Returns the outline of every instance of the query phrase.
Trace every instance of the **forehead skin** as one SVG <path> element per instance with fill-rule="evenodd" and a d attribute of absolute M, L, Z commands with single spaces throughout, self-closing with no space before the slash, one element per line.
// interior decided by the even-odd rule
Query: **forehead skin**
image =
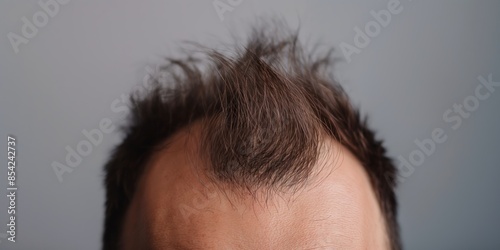
<path fill-rule="evenodd" d="M 383 218 L 367 175 L 362 166 L 349 151 L 332 140 L 326 139 L 322 151 L 314 176 L 298 191 L 288 194 L 273 195 L 265 199 L 256 198 L 249 195 L 237 198 L 231 191 L 223 192 L 211 185 L 200 173 L 205 165 L 196 158 L 199 129 L 196 125 L 177 132 L 169 141 L 168 145 L 153 156 L 138 184 L 136 192 L 125 217 L 121 240 L 124 249 L 297 249 L 389 249 Z"/>

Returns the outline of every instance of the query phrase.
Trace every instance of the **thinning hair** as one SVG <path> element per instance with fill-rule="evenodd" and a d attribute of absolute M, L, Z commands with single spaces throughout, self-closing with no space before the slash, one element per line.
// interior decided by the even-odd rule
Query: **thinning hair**
<path fill-rule="evenodd" d="M 209 165 L 207 175 L 212 177 L 213 181 L 248 190 L 265 189 L 288 189 L 301 184 L 308 178 L 319 156 L 319 147 L 322 136 L 329 136 L 353 153 L 367 172 L 385 220 L 388 236 L 392 249 L 400 249 L 399 231 L 396 217 L 397 205 L 394 189 L 396 184 L 396 170 L 382 143 L 367 125 L 366 118 L 361 117 L 359 111 L 351 106 L 348 96 L 331 75 L 332 63 L 331 52 L 319 58 L 312 54 L 307 54 L 298 41 L 297 32 L 275 32 L 284 28 L 280 26 L 272 28 L 254 28 L 246 43 L 241 46 L 236 45 L 231 53 L 224 53 L 219 50 L 202 48 L 200 57 L 189 55 L 184 59 L 168 59 L 159 70 L 163 77 L 152 77 L 152 89 L 132 95 L 129 119 L 124 128 L 124 139 L 114 150 L 105 167 L 106 206 L 103 241 L 103 249 L 118 249 L 124 218 L 136 190 L 136 186 L 149 159 L 174 133 L 196 121 L 202 121 L 202 135 L 200 140 L 201 156 Z"/>

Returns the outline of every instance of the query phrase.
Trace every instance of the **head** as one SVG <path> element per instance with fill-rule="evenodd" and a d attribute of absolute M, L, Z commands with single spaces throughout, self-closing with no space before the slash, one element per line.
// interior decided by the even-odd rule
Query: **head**
<path fill-rule="evenodd" d="M 202 48 L 201 56 L 188 56 L 184 59 L 170 59 L 158 69 L 163 77 L 153 78 L 151 89 L 132 95 L 130 117 L 125 127 L 123 140 L 115 149 L 105 167 L 106 206 L 103 249 L 399 249 L 400 245 L 396 218 L 397 206 L 395 196 L 395 169 L 383 146 L 356 109 L 352 107 L 346 94 L 331 76 L 330 53 L 319 58 L 306 53 L 299 43 L 296 33 L 281 35 L 276 29 L 255 29 L 243 47 L 236 44 L 231 52 Z"/>

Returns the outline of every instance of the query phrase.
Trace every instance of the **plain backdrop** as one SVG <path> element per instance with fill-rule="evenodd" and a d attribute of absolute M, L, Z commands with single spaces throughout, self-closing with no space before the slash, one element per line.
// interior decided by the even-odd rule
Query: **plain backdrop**
<path fill-rule="evenodd" d="M 231 41 L 230 32 L 244 34 L 253 22 L 263 16 L 280 16 L 294 28 L 301 27 L 300 36 L 304 43 L 320 42 L 324 47 L 336 47 L 336 56 L 342 59 L 335 70 L 335 75 L 361 110 L 370 117 L 370 125 L 384 141 L 392 157 L 414 158 L 413 172 L 406 171 L 397 192 L 400 205 L 399 217 L 405 249 L 500 249 L 500 86 L 485 100 L 481 100 L 455 130 L 443 117 L 454 104 L 473 103 L 479 75 L 500 82 L 500 1 L 436 1 L 400 0 L 401 12 L 391 16 L 391 21 L 347 62 L 340 48 L 341 43 L 354 45 L 355 27 L 362 29 L 375 18 L 369 12 L 387 9 L 388 1 L 340 1 L 244 0 L 224 13 L 221 19 L 212 1 L 123 1 L 69 1 L 44 17 L 38 1 L 0 1 L 0 188 L 0 249 L 99 249 L 102 231 L 104 194 L 102 167 L 111 149 L 121 139 L 118 130 L 104 135 L 102 141 L 69 173 L 64 174 L 61 183 L 56 176 L 52 166 L 56 161 L 65 165 L 66 147 L 74 148 L 86 138 L 81 131 L 99 128 L 101 120 L 111 119 L 113 127 L 122 124 L 125 112 L 114 112 L 112 104 L 123 104 L 123 98 L 142 81 L 147 72 L 147 66 L 168 55 L 174 55 L 184 40 L 196 41 L 209 46 Z M 17 137 L 17 242 L 13 244 L 5 239 L 7 228 L 7 134 Z M 442 128 L 447 139 L 421 160 L 414 151 L 419 149 L 414 140 L 430 139 L 435 128 Z M 18 46 L 17 54 L 8 34 L 23 36 L 24 17 L 32 23 L 34 16 L 40 26 L 34 35 Z M 238 2 L 219 0 L 226 4 Z"/>

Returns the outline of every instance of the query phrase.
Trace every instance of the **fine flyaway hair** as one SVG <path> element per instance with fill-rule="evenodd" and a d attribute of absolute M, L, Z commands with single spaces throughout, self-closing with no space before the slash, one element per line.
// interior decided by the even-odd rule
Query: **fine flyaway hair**
<path fill-rule="evenodd" d="M 138 181 L 152 155 L 177 131 L 195 122 L 201 122 L 200 157 L 207 165 L 207 175 L 216 183 L 222 183 L 237 189 L 254 190 L 258 189 L 281 190 L 291 189 L 304 183 L 310 175 L 314 165 L 318 159 L 322 138 L 330 137 L 350 151 L 359 161 L 367 173 L 384 217 L 391 249 L 401 249 L 397 219 L 397 204 L 394 190 L 396 183 L 396 170 L 382 143 L 368 126 L 366 120 L 350 103 L 348 96 L 331 75 L 333 66 L 331 52 L 319 57 L 306 51 L 298 40 L 298 32 L 292 32 L 283 25 L 263 25 L 253 29 L 245 43 L 235 45 L 229 52 L 197 46 L 197 53 L 189 53 L 178 59 L 168 58 L 151 78 L 150 89 L 132 94 L 129 118 L 123 129 L 124 138 L 114 150 L 105 166 L 106 209 L 103 242 L 103 249 L 118 249 L 125 214 L 134 195 Z"/>

